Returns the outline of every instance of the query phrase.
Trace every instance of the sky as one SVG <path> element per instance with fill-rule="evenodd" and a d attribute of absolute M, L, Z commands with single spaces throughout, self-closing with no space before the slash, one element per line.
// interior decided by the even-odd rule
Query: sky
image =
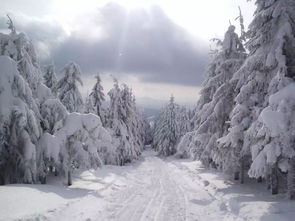
<path fill-rule="evenodd" d="M 255 8 L 253 1 L 239 0 L 105 0 L 0 0 L 1 4 L 0 13 L 0 32 L 5 32 L 7 28 L 6 21 L 6 13 L 13 18 L 17 30 L 24 32 L 31 38 L 35 46 L 42 65 L 55 63 L 57 74 L 67 62 L 74 61 L 80 65 L 82 72 L 83 86 L 81 90 L 84 96 L 89 93 L 95 81 L 94 76 L 98 71 L 101 75 L 106 93 L 112 86 L 112 78 L 117 77 L 120 83 L 125 83 L 131 86 L 138 102 L 142 105 L 159 107 L 173 94 L 178 103 L 191 105 L 196 103 L 209 59 L 210 38 L 222 38 L 230 23 L 237 26 L 237 32 L 239 32 L 239 23 L 234 19 L 239 15 L 238 6 L 242 9 L 246 26 L 251 21 Z"/>

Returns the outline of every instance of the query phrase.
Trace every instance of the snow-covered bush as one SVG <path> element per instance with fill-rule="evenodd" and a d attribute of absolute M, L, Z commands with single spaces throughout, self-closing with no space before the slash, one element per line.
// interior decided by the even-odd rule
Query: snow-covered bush
<path fill-rule="evenodd" d="M 69 184 L 71 184 L 71 171 L 78 168 L 83 169 L 87 169 L 100 167 L 105 162 L 109 162 L 116 157 L 112 145 L 112 139 L 109 132 L 103 128 L 99 117 L 93 114 L 89 114 L 69 113 L 64 120 L 63 126 L 58 129 L 54 134 L 44 133 L 39 144 L 44 152 L 44 158 L 52 160 L 55 167 L 62 172 L 68 175 L 69 180 Z"/>

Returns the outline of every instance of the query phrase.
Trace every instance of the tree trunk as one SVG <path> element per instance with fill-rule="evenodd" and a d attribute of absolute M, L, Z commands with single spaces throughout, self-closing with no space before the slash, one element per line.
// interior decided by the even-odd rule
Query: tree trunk
<path fill-rule="evenodd" d="M 258 183 L 262 183 L 262 179 L 263 181 L 262 177 L 259 177 L 257 180 Z"/>
<path fill-rule="evenodd" d="M 271 177 L 270 179 L 271 175 L 269 173 L 266 177 L 266 184 L 267 190 L 270 190 L 271 188 Z"/>
<path fill-rule="evenodd" d="M 243 156 L 240 160 L 240 183 L 243 184 L 244 182 L 244 174 L 245 168 L 243 167 L 245 167 L 244 163 L 245 165 L 244 161 L 245 163 Z"/>
<path fill-rule="evenodd" d="M 40 177 L 41 184 L 46 184 L 47 182 L 46 175 Z"/>
<path fill-rule="evenodd" d="M 270 190 L 271 188 L 271 169 L 269 165 L 268 164 L 266 170 L 266 174 L 265 181 L 267 182 L 265 182 L 267 190 Z"/>
<path fill-rule="evenodd" d="M 56 166 L 54 169 L 54 175 L 57 176 L 58 176 L 58 172 Z"/>
<path fill-rule="evenodd" d="M 290 165 L 287 177 L 288 187 L 288 198 L 294 200 L 295 198 L 295 157 L 294 157 L 290 159 Z"/>
<path fill-rule="evenodd" d="M 276 164 L 272 166 L 271 171 L 270 180 L 271 182 L 270 181 L 271 192 L 273 195 L 278 194 L 278 177 L 277 164 Z"/>
<path fill-rule="evenodd" d="M 68 186 L 71 186 L 72 184 L 71 170 L 68 170 Z"/>
<path fill-rule="evenodd" d="M 235 173 L 234 171 L 234 180 L 239 180 L 240 173 L 238 172 L 240 171 L 236 171 Z"/>
<path fill-rule="evenodd" d="M 0 175 L 0 185 L 5 185 L 5 179 L 3 175 Z"/>

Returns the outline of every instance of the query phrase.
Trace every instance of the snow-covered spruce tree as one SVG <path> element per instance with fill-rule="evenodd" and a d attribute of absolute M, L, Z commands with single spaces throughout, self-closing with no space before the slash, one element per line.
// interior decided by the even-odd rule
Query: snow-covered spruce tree
<path fill-rule="evenodd" d="M 60 167 L 58 142 L 57 138 L 50 135 L 53 135 L 64 126 L 64 122 L 68 115 L 68 113 L 65 107 L 58 99 L 54 98 L 55 99 L 49 99 L 41 104 L 40 111 L 42 118 L 41 124 L 43 129 L 43 135 L 40 140 L 39 144 L 40 148 L 39 154 L 39 158 L 42 159 L 38 164 L 39 166 L 44 168 L 42 175 L 41 175 L 43 183 L 46 183 L 46 177 L 49 172 L 54 172 L 56 176 Z M 43 145 L 47 142 L 51 142 L 51 146 L 47 147 Z"/>
<path fill-rule="evenodd" d="M 49 88 L 50 88 L 52 93 L 55 94 L 56 94 L 55 88 L 56 90 L 57 79 L 55 71 L 55 67 L 52 63 L 51 65 L 46 66 L 44 72 L 43 79 L 44 77 L 44 84 Z"/>
<path fill-rule="evenodd" d="M 264 137 L 265 141 L 255 145 L 263 145 L 259 153 L 255 153 L 256 157 L 251 166 L 249 173 L 250 176 L 257 177 L 264 176 L 271 172 L 272 168 L 271 165 L 276 164 L 277 170 L 273 172 L 272 176 L 278 176 L 278 169 L 285 173 L 288 172 L 288 189 L 289 197 L 294 199 L 295 188 L 294 171 L 294 163 L 295 149 L 293 145 L 294 144 L 295 126 L 295 99 L 293 95 L 295 91 L 295 83 L 290 83 L 290 84 L 269 97 L 269 105 L 263 109 L 258 120 L 263 124 L 258 133 L 258 137 L 260 138 Z M 277 181 L 270 177 L 271 179 L 269 184 L 271 188 Z M 254 146 L 253 150 L 258 147 Z"/>
<path fill-rule="evenodd" d="M 185 106 L 178 106 L 177 111 L 176 121 L 178 122 L 178 132 L 177 137 L 181 137 L 188 132 L 192 130 L 191 125 L 189 114 L 189 112 Z"/>
<path fill-rule="evenodd" d="M 1 106 L 5 111 L 1 113 L 1 136 L 3 139 L 1 150 L 8 154 L 5 158 L 5 163 L 2 162 L 1 174 L 2 172 L 2 182 L 24 182 L 31 183 L 37 181 L 44 168 L 36 166 L 38 162 L 43 161 L 39 157 L 40 148 L 38 148 L 38 141 L 42 133 L 40 125 L 41 116 L 39 110 L 39 105 L 52 95 L 50 91 L 42 82 L 42 76 L 33 46 L 32 44 L 23 33 L 17 33 L 11 19 L 9 18 L 9 27 L 12 33 L 6 34 L 0 33 L 0 55 L 5 55 L 17 62 L 15 63 L 2 56 L 1 74 L 3 78 L 1 82 L 3 86 L 0 93 L 4 100 L 1 101 Z M 10 102 L 4 102 L 9 98 Z"/>
<path fill-rule="evenodd" d="M 96 114 L 96 109 L 90 96 L 88 95 L 86 98 L 85 102 L 84 113 L 91 113 Z"/>
<path fill-rule="evenodd" d="M 70 62 L 63 68 L 64 76 L 63 78 L 59 80 L 56 86 L 56 88 L 58 92 L 58 96 L 61 101 L 70 113 L 71 112 L 82 112 L 83 110 L 83 100 L 80 92 L 78 86 L 78 81 L 82 86 L 81 73 L 79 65 L 73 62 Z"/>
<path fill-rule="evenodd" d="M 169 103 L 164 109 L 160 115 L 156 122 L 154 133 L 152 146 L 159 154 L 160 155 L 167 156 L 172 155 L 176 153 L 176 145 L 179 137 L 178 136 L 178 130 L 179 132 L 177 121 L 177 115 L 178 105 L 174 102 L 174 98 L 175 97 L 171 96 Z"/>
<path fill-rule="evenodd" d="M 53 98 L 49 89 L 42 82 L 42 73 L 37 62 L 33 46 L 27 39 L 24 34 L 17 34 L 12 22 L 10 22 L 11 32 L 9 35 L 0 33 L 0 115 L 0 184 L 20 182 L 33 183 L 40 181 L 45 183 L 48 170 L 52 165 L 57 168 L 61 172 L 74 165 L 84 168 L 95 168 L 101 164 L 101 158 L 105 157 L 104 161 L 112 162 L 116 151 L 112 147 L 112 140 L 109 132 L 102 127 L 99 117 L 92 115 L 69 114 L 63 104 L 58 100 Z M 83 147 L 76 151 L 84 154 L 71 155 L 72 149 L 68 147 L 68 152 L 64 150 L 71 140 L 74 146 Z M 82 155 L 84 160 L 80 162 Z M 74 139 L 70 139 L 73 135 Z"/>
<path fill-rule="evenodd" d="M 147 119 L 144 119 L 143 124 L 144 122 L 144 145 L 150 145 L 152 142 L 153 138 L 152 133 L 152 129 L 150 123 Z"/>
<path fill-rule="evenodd" d="M 138 111 L 136 105 L 135 98 L 132 92 L 132 89 L 130 88 L 125 84 L 123 84 L 123 87 L 121 91 L 122 100 L 124 105 L 125 113 L 126 114 L 124 119 L 123 119 L 128 129 L 128 130 L 132 137 L 133 145 L 142 152 L 145 136 L 144 126 L 144 122 L 141 115 Z"/>
<path fill-rule="evenodd" d="M 28 84 L 20 74 L 17 69 L 17 63 L 8 57 L 6 56 L 0 56 L 0 104 L 0 135 L 1 139 L 0 154 L 0 180 L 2 184 L 9 183 L 15 183 L 19 182 L 30 183 L 36 182 L 38 175 L 36 153 L 38 140 L 41 134 L 38 117 L 34 114 L 38 112 L 38 108 L 32 95 L 32 92 Z"/>
<path fill-rule="evenodd" d="M 250 52 L 250 55 L 243 66 L 237 74 L 241 88 L 240 92 L 236 100 L 237 104 L 235 109 L 239 110 L 233 116 L 234 122 L 231 123 L 231 139 L 240 141 L 239 149 L 235 151 L 238 155 L 233 161 L 237 161 L 248 155 L 252 157 L 253 162 L 249 171 L 249 175 L 256 178 L 265 177 L 268 185 L 274 195 L 278 192 L 278 177 L 279 171 L 286 171 L 289 165 L 293 165 L 294 143 L 292 132 L 287 130 L 293 130 L 293 124 L 292 120 L 294 104 L 290 96 L 280 96 L 284 93 L 286 85 L 294 81 L 294 53 L 295 45 L 294 41 L 295 25 L 294 21 L 295 17 L 295 2 L 290 0 L 271 0 L 267 1 L 256 1 L 257 7 L 254 19 L 250 26 L 250 39 L 247 45 Z M 286 129 L 277 133 L 273 133 L 273 128 L 269 122 L 277 121 L 281 127 Z M 273 97 L 281 97 L 280 101 L 273 99 Z M 277 119 L 268 119 L 269 117 L 274 118 L 275 115 Z M 291 168 L 289 175 L 293 173 Z"/>
<path fill-rule="evenodd" d="M 126 163 L 138 158 L 141 153 L 143 142 L 144 141 L 138 140 L 138 131 L 135 129 L 141 124 L 137 122 L 134 123 L 137 118 L 134 111 L 135 105 L 133 95 L 126 85 L 121 90 L 116 79 L 114 79 L 114 87 L 110 90 L 108 94 L 110 98 L 110 102 L 109 115 L 107 119 L 107 125 L 113 132 L 113 136 L 115 140 L 115 143 L 117 155 L 117 165 L 123 165 Z M 144 130 L 139 128 L 139 132 Z"/>
<path fill-rule="evenodd" d="M 198 141 L 194 138 L 198 137 L 196 135 L 196 131 L 194 130 L 197 116 L 197 106 L 187 110 L 186 113 L 185 118 L 183 118 L 185 123 L 182 125 L 185 125 L 184 129 L 185 133 L 182 133 L 181 136 L 180 140 L 177 146 L 177 157 L 184 158 L 191 158 L 195 157 L 196 146 L 198 145 Z"/>
<path fill-rule="evenodd" d="M 99 74 L 98 73 L 95 77 L 96 79 L 96 83 L 93 88 L 88 98 L 92 100 L 87 102 L 92 102 L 94 107 L 95 107 L 95 112 L 101 119 L 104 126 L 105 124 L 105 115 L 106 115 L 105 111 L 102 106 L 102 105 L 105 100 L 105 96 L 103 92 L 103 88 L 101 84 L 101 79 Z"/>
<path fill-rule="evenodd" d="M 235 82 L 231 80 L 232 76 L 242 65 L 246 56 L 241 42 L 238 36 L 235 32 L 235 27 L 231 25 L 225 35 L 223 42 L 220 42 L 222 48 L 214 54 L 208 69 L 206 79 L 203 84 L 203 87 L 200 93 L 200 98 L 196 107 L 195 126 L 193 136 L 197 137 L 193 140 L 189 134 L 186 139 L 191 139 L 194 143 L 196 145 L 192 151 L 194 155 L 193 157 L 202 161 L 205 166 L 209 166 L 218 167 L 226 171 L 231 168 L 227 164 L 227 156 L 229 151 L 229 147 L 218 148 L 218 144 L 217 140 L 227 133 L 229 116 L 234 104 L 235 90 Z M 188 146 L 193 146 L 188 144 Z"/>
<path fill-rule="evenodd" d="M 43 156 L 42 166 L 48 170 L 43 173 L 46 182 L 46 176 L 49 170 L 54 168 L 54 172 L 64 175 L 68 178 L 68 184 L 72 184 L 71 175 L 74 170 L 79 168 L 84 169 L 96 168 L 105 163 L 115 164 L 116 156 L 115 148 L 113 146 L 111 135 L 105 128 L 103 128 L 100 119 L 97 115 L 93 114 L 68 113 L 60 102 L 55 99 L 51 99 L 44 109 L 46 110 L 50 109 L 55 110 L 59 117 L 54 116 L 57 122 L 53 127 L 52 133 L 45 132 L 41 138 L 39 144 L 42 151 L 41 153 Z M 63 119 L 64 114 L 66 114 L 65 118 Z"/>
<path fill-rule="evenodd" d="M 17 33 L 14 26 L 12 21 L 8 16 L 9 20 L 8 24 L 11 31 L 11 33 L 7 35 L 5 34 L 0 34 L 0 42 L 1 46 L 0 49 L 0 54 L 8 56 L 17 62 L 17 67 L 19 72 L 23 77 L 28 84 L 32 92 L 35 102 L 40 103 L 47 99 L 51 94 L 50 89 L 46 87 L 43 83 L 42 72 L 39 65 L 33 44 L 27 37 L 24 33 Z"/>

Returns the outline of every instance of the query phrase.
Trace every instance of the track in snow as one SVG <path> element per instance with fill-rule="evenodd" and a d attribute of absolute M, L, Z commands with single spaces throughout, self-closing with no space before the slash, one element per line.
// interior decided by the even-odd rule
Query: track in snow
<path fill-rule="evenodd" d="M 157 157 L 155 152 L 151 151 L 147 151 L 143 153 L 144 161 L 133 171 L 126 175 L 130 178 L 127 187 L 123 190 L 118 192 L 108 199 L 109 202 L 106 207 L 105 212 L 102 213 L 101 220 L 120 221 L 171 221 L 224 220 L 228 221 L 233 220 L 239 220 L 238 216 L 232 213 L 223 199 L 216 196 L 209 189 L 202 178 L 187 168 L 176 161 L 168 159 L 167 160 Z"/>
<path fill-rule="evenodd" d="M 154 151 L 148 150 L 143 153 L 143 160 L 140 162 L 122 169 L 123 172 L 114 177 L 116 182 L 106 183 L 107 194 L 104 194 L 98 190 L 78 199 L 66 204 L 61 208 L 57 208 L 29 219 L 30 220 L 83 220 L 92 221 L 96 220 L 101 221 L 177 221 L 224 220 L 228 221 L 233 220 L 240 220 L 228 208 L 225 202 L 210 192 L 200 177 L 177 161 L 162 159 L 156 156 Z"/>
<path fill-rule="evenodd" d="M 125 190 L 118 194 L 113 196 L 112 203 L 109 204 L 107 210 L 111 213 L 106 217 L 106 220 L 126 220 L 130 221 L 153 220 L 172 220 L 179 221 L 186 220 L 186 204 L 184 192 L 180 189 L 171 176 L 170 173 L 162 160 L 152 155 L 145 157 L 145 160 L 138 169 L 134 178 L 136 181 Z"/>

